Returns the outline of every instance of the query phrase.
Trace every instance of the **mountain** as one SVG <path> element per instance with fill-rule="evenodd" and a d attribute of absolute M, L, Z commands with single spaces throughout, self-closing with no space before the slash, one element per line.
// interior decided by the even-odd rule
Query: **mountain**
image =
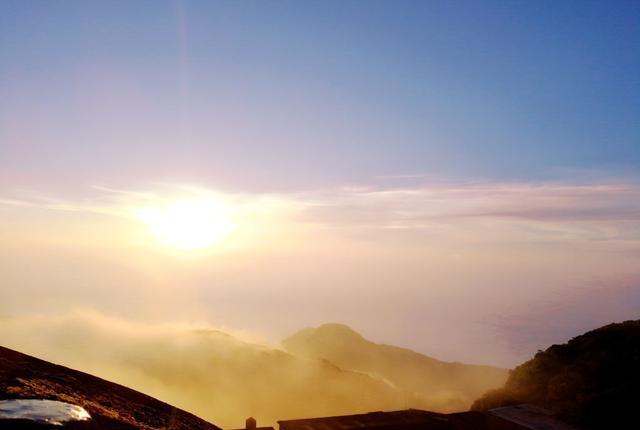
<path fill-rule="evenodd" d="M 341 368 L 332 363 L 308 359 L 276 348 L 244 341 L 219 330 L 194 328 L 187 326 L 153 325 L 88 314 L 74 314 L 63 317 L 9 318 L 0 319 L 0 342 L 13 348 L 123 384 L 196 414 L 225 428 L 237 428 L 242 426 L 246 417 L 254 416 L 260 425 L 272 425 L 278 419 L 286 419 L 359 413 L 375 410 L 395 410 L 404 408 L 407 401 L 412 405 L 421 403 L 413 395 L 364 373 Z"/>
<path fill-rule="evenodd" d="M 347 326 L 340 324 L 326 324 L 316 328 L 307 328 L 284 340 L 282 344 L 287 351 L 299 356 L 328 361 L 342 368 L 360 372 L 388 382 L 400 390 L 412 393 L 418 402 L 408 402 L 407 406 L 444 412 L 467 409 L 476 398 L 488 390 L 503 385 L 508 375 L 508 370 L 500 368 L 441 361 L 418 353 L 411 350 L 389 345 L 379 344 L 369 341 Z"/>
<path fill-rule="evenodd" d="M 441 362 L 408 350 L 371 343 L 344 326 L 328 325 L 317 331 L 305 331 L 311 344 L 322 345 L 325 354 L 311 354 L 303 348 L 295 349 L 297 335 L 284 342 L 289 350 L 248 341 L 220 330 L 176 324 L 154 324 L 114 318 L 90 312 L 76 312 L 54 316 L 10 317 L 0 318 L 0 344 L 122 384 L 193 413 L 224 428 L 240 428 L 248 415 L 257 418 L 259 425 L 273 425 L 276 420 L 361 413 L 378 410 L 427 409 L 442 412 L 466 410 L 472 400 L 491 388 L 499 387 L 506 379 L 506 370 Z"/>
<path fill-rule="evenodd" d="M 334 415 L 384 409 L 396 409 L 402 407 L 406 394 L 383 382 L 364 374 L 342 369 L 332 363 L 310 361 L 280 350 L 243 342 L 224 334 L 214 331 L 201 330 L 183 334 L 182 342 L 188 341 L 193 345 L 183 353 L 171 349 L 163 345 L 152 354 L 141 354 L 136 357 L 128 356 L 120 365 L 145 373 L 163 384 L 166 397 L 174 402 L 228 427 L 239 427 L 249 415 L 259 418 L 261 423 L 274 424 L 276 419 L 323 415 Z"/>
<path fill-rule="evenodd" d="M 44 399 L 61 401 L 84 407 L 92 417 L 90 423 L 76 427 L 84 429 L 147 430 L 158 428 L 169 428 L 177 430 L 220 430 L 219 428 L 191 414 L 136 391 L 91 375 L 29 356 L 0 346 L 0 399 Z M 48 428 L 58 427 L 32 424 L 20 420 L 3 423 L 0 418 L 0 427 L 9 427 L 15 429 Z"/>
<path fill-rule="evenodd" d="M 632 422 L 637 422 L 636 409 L 640 396 L 640 320 L 607 325 L 574 338 L 565 344 L 552 346 L 546 350 L 538 352 L 532 359 L 514 369 L 503 387 L 486 393 L 473 404 L 473 410 L 485 410 L 496 407 L 521 403 L 530 403 L 547 408 L 563 419 L 586 429 L 597 429 L 630 428 Z"/>

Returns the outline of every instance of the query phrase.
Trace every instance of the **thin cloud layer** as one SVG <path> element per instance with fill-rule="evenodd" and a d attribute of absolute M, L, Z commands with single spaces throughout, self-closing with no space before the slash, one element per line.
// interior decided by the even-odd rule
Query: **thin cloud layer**
<path fill-rule="evenodd" d="M 590 311 L 607 296 L 602 286 L 612 287 L 640 285 L 640 185 L 632 181 L 594 183 L 505 183 L 443 184 L 406 187 L 348 187 L 284 194 L 225 193 L 204 187 L 161 185 L 138 189 L 88 188 L 82 197 L 68 198 L 5 192 L 0 195 L 0 230 L 5 242 L 0 267 L 4 276 L 4 314 L 88 306 L 119 315 L 176 315 L 264 333 L 267 338 L 278 339 L 306 326 L 339 320 L 391 343 L 406 346 L 443 359 L 511 366 L 550 343 L 566 340 L 567 332 L 554 330 L 567 322 L 558 312 L 551 312 L 577 295 L 587 298 L 574 303 L 581 327 L 600 324 L 603 317 Z M 140 208 L 159 207 L 180 199 L 214 199 L 226 205 L 239 227 L 228 238 L 207 250 L 192 253 L 163 248 L 135 215 Z M 531 309 L 548 316 L 544 326 L 528 323 Z M 623 303 L 611 302 L 611 318 Z M 509 316 L 514 331 L 504 325 L 504 315 Z M 415 331 L 420 326 L 422 335 L 416 338 Z"/>
<path fill-rule="evenodd" d="M 482 184 L 462 186 L 443 186 L 390 189 L 343 189 L 318 195 L 307 196 L 311 203 L 305 219 L 332 224 L 345 224 L 370 227 L 395 227 L 412 228 L 427 227 L 431 224 L 450 224 L 459 219 L 469 219 L 480 217 L 503 219 L 519 219 L 540 222 L 575 221 L 640 221 L 640 185 L 632 184 L 603 185 L 559 184 Z"/>
<path fill-rule="evenodd" d="M 164 200 L 177 196 L 214 197 L 239 205 L 252 206 L 268 201 L 301 212 L 295 220 L 331 225 L 348 225 L 358 227 L 403 228 L 418 228 L 476 218 L 517 219 L 538 222 L 640 222 L 640 183 L 624 183 L 588 184 L 554 183 L 500 183 L 421 186 L 397 188 L 350 187 L 285 194 L 224 193 L 199 186 L 181 185 L 168 185 L 156 186 L 154 191 L 124 190 L 94 185 L 82 200 L 67 200 L 57 197 L 32 195 L 22 196 L 18 193 L 8 193 L 0 199 L 0 206 L 31 207 L 51 210 L 89 212 L 126 216 L 131 208 Z"/>

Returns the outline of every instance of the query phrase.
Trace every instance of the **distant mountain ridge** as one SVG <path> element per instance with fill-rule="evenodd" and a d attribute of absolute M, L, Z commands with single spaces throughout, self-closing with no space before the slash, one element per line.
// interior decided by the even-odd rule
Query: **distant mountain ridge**
<path fill-rule="evenodd" d="M 129 322 L 94 314 L 78 313 L 69 316 L 31 319 L 7 318 L 0 320 L 0 344 L 119 383 L 196 414 L 225 428 L 239 428 L 247 416 L 255 416 L 261 425 L 274 424 L 276 420 L 361 413 L 373 411 L 413 408 L 445 412 L 467 410 L 472 400 L 488 389 L 500 387 L 506 378 L 506 370 L 441 362 L 405 349 L 374 344 L 344 325 L 326 325 L 321 331 L 307 330 L 297 337 L 313 341 L 327 353 L 317 354 L 307 348 L 300 354 L 274 347 L 247 342 L 219 330 L 175 325 L 159 326 Z M 284 343 L 294 349 L 294 337 Z M 334 351 L 345 351 L 346 359 Z M 493 375 L 487 383 L 485 375 Z"/>
<path fill-rule="evenodd" d="M 418 405 L 407 405 L 443 411 L 457 411 L 467 409 L 476 398 L 488 390 L 502 385 L 507 380 L 508 370 L 494 367 L 441 361 L 405 348 L 371 342 L 349 327 L 343 324 L 332 323 L 313 328 L 306 328 L 285 339 L 282 344 L 286 350 L 296 355 L 314 359 L 325 360 L 343 369 L 362 372 L 384 380 L 401 390 L 413 393 L 419 401 Z"/>
<path fill-rule="evenodd" d="M 26 324 L 9 318 L 0 321 L 0 343 L 25 352 L 128 386 L 196 414 L 225 428 L 241 428 L 247 416 L 255 416 L 261 425 L 276 424 L 274 420 L 359 413 L 375 410 L 401 410 L 407 402 L 412 405 L 421 405 L 415 396 L 361 372 L 343 369 L 333 363 L 303 358 L 274 347 L 247 342 L 219 330 L 171 326 L 166 328 L 135 324 L 123 324 L 119 320 L 78 313 L 63 319 L 39 319 Z"/>

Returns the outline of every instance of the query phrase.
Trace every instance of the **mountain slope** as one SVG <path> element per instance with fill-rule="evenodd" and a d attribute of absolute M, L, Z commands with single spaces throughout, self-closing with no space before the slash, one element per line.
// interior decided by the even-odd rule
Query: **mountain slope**
<path fill-rule="evenodd" d="M 218 330 L 203 329 L 181 326 L 157 326 L 86 314 L 75 314 L 67 317 L 39 317 L 35 319 L 0 319 L 0 342 L 14 348 L 118 382 L 189 411 L 226 428 L 239 428 L 248 416 L 256 417 L 260 425 L 274 424 L 277 419 L 286 419 L 359 413 L 368 411 L 403 409 L 407 400 L 418 403 L 411 395 L 367 374 L 342 369 L 332 363 L 306 359 L 278 349 L 246 342 Z"/>
<path fill-rule="evenodd" d="M 639 400 L 640 374 L 640 320 L 608 325 L 581 335 L 562 345 L 553 345 L 545 351 L 538 352 L 535 357 L 516 368 L 502 388 L 488 392 L 474 403 L 473 409 L 480 410 L 520 403 L 532 403 L 554 411 L 561 418 L 587 429 L 629 428 L 630 423 L 637 422 L 636 409 Z"/>
<path fill-rule="evenodd" d="M 342 368 L 363 372 L 387 380 L 399 389 L 415 393 L 420 404 L 410 406 L 442 411 L 466 410 L 473 400 L 489 389 L 501 386 L 506 381 L 508 370 L 493 367 L 444 362 L 403 348 L 370 342 L 347 326 L 339 324 L 326 324 L 316 328 L 306 328 L 281 342 L 286 350 L 297 355 L 318 359 L 323 359 L 335 364 Z"/>
<path fill-rule="evenodd" d="M 0 398 L 7 399 L 23 398 L 28 399 L 43 399 L 63 401 L 84 407 L 92 415 L 92 424 L 97 428 L 107 428 L 115 430 L 147 430 L 159 428 L 170 428 L 174 430 L 220 430 L 219 428 L 191 414 L 136 391 L 91 375 L 29 356 L 0 346 Z"/>

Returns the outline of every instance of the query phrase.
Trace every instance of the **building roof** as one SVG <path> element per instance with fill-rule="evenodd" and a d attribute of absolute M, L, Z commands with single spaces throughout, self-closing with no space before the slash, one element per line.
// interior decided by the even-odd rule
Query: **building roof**
<path fill-rule="evenodd" d="M 576 428 L 556 419 L 550 411 L 542 408 L 527 404 L 523 404 L 513 406 L 503 407 L 492 409 L 488 411 L 488 415 L 517 424 L 524 429 L 537 430 L 578 430 Z"/>
<path fill-rule="evenodd" d="M 392 430 L 409 430 L 413 429 L 428 430 L 461 430 L 478 428 L 473 423 L 482 422 L 482 414 L 475 412 L 471 412 L 456 414 L 445 414 L 413 409 L 399 411 L 387 412 L 372 412 L 363 414 L 303 419 L 278 421 L 281 430 L 357 430 L 361 429 Z"/>

